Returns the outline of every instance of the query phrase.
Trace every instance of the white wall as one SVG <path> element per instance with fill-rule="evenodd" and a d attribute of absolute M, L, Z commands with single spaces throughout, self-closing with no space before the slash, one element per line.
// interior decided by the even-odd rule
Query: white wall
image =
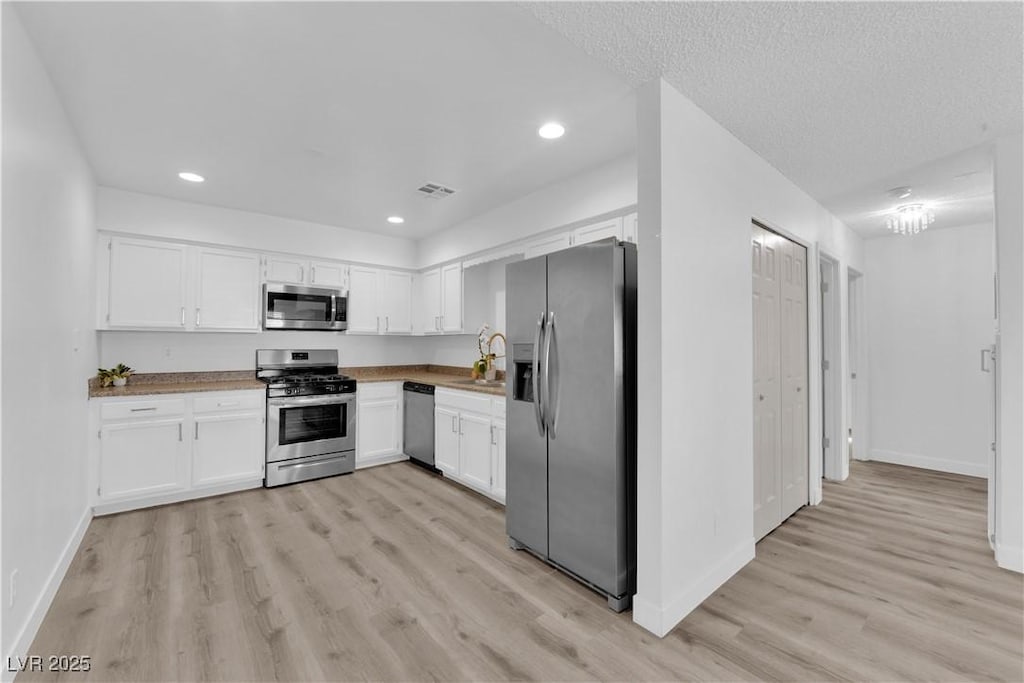
<path fill-rule="evenodd" d="M 1001 567 L 1024 572 L 1024 208 L 1022 198 L 1024 175 L 1022 168 L 1022 135 L 998 139 L 995 148 L 994 166 L 999 316 L 999 362 L 997 367 L 1000 396 L 997 468 L 996 559 Z"/>
<path fill-rule="evenodd" d="M 96 370 L 96 349 L 91 296 L 81 296 L 93 288 L 94 181 L 65 113 L 12 4 L 2 6 L 2 100 L 3 104 L 2 213 L 2 427 L 2 581 L 2 648 L 5 656 L 24 656 L 90 518 L 85 487 L 87 411 L 85 378 Z M 18 570 L 14 606 L 10 607 L 10 575 Z"/>
<path fill-rule="evenodd" d="M 812 244 L 819 243 L 840 261 L 841 273 L 850 265 L 862 269 L 862 241 L 811 198 L 665 82 L 658 80 L 642 86 L 639 96 L 639 290 L 642 300 L 639 312 L 639 400 L 638 483 L 638 587 L 633 620 L 657 634 L 664 634 L 754 556 L 753 523 L 751 218 L 756 219 Z M 811 434 L 820 434 L 820 330 L 817 267 L 811 267 L 809 277 L 810 376 Z M 820 452 L 811 457 L 810 486 L 820 485 Z M 842 294 L 843 320 L 847 303 L 845 286 Z"/>
<path fill-rule="evenodd" d="M 870 389 L 870 459 L 987 478 L 993 419 L 993 375 L 980 372 L 980 350 L 994 344 L 993 226 L 989 224 L 930 230 L 911 238 L 894 236 L 871 240 L 865 244 L 868 356 L 873 380 Z"/>
<path fill-rule="evenodd" d="M 637 196 L 637 172 L 636 159 L 630 155 L 599 166 L 549 186 L 429 237 L 419 242 L 418 261 L 421 268 L 460 258 L 466 255 L 518 240 L 540 232 L 564 226 L 635 204 Z"/>
<path fill-rule="evenodd" d="M 100 186 L 97 192 L 96 224 L 98 229 L 264 250 L 299 254 L 400 268 L 415 267 L 416 247 L 412 240 L 256 213 L 181 201 Z"/>

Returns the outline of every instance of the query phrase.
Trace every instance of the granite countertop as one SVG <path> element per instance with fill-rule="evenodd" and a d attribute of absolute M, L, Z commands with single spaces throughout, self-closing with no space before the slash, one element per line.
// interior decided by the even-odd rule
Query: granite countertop
<path fill-rule="evenodd" d="M 138 373 L 131 376 L 126 387 L 101 387 L 97 377 L 89 378 L 88 385 L 90 398 L 120 397 L 217 391 L 264 390 L 265 384 L 255 378 L 253 370 L 180 373 Z M 471 369 L 451 366 L 425 365 L 404 365 L 398 366 L 339 367 L 339 373 L 351 376 L 359 382 L 413 381 L 453 389 L 470 391 L 505 397 L 505 386 L 479 385 L 470 381 Z"/>

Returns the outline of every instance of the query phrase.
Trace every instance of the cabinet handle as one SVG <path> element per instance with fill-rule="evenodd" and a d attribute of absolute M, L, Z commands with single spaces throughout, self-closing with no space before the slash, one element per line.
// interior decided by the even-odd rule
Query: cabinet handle
<path fill-rule="evenodd" d="M 490 437 L 491 435 L 490 441 L 491 445 L 496 445 L 495 439 L 494 434 L 495 436 L 495 430 L 493 424 L 490 428 Z"/>
<path fill-rule="evenodd" d="M 440 316 L 435 316 L 435 331 L 439 331 L 440 329 Z"/>
<path fill-rule="evenodd" d="M 457 416 L 453 415 L 452 418 L 452 432 L 457 434 L 458 430 L 456 424 Z"/>
<path fill-rule="evenodd" d="M 195 421 L 194 428 L 194 439 L 197 440 L 199 439 L 199 423 Z"/>
<path fill-rule="evenodd" d="M 444 316 L 440 314 L 439 318 L 440 322 L 439 331 L 443 330 L 444 324 Z"/>
<path fill-rule="evenodd" d="M 312 284 L 316 282 L 315 270 L 315 266 L 311 266 L 311 276 L 310 280 Z"/>
<path fill-rule="evenodd" d="M 153 407 L 138 408 L 134 408 L 130 409 L 130 412 L 141 412 L 156 411 L 157 407 L 153 406 Z"/>
<path fill-rule="evenodd" d="M 385 316 L 385 332 L 388 332 L 389 330 L 389 316 Z"/>
<path fill-rule="evenodd" d="M 380 323 L 380 316 L 376 316 L 376 328 L 378 333 L 379 333 L 381 328 Z"/>
<path fill-rule="evenodd" d="M 181 308 L 181 320 L 180 324 L 183 328 L 185 325 L 185 308 L 183 305 Z"/>
<path fill-rule="evenodd" d="M 179 442 L 183 441 L 182 427 L 182 423 L 179 422 L 177 426 L 178 426 L 178 438 Z"/>
<path fill-rule="evenodd" d="M 302 282 L 305 280 L 304 266 L 300 266 L 300 276 L 299 281 Z"/>
<path fill-rule="evenodd" d="M 198 328 L 200 327 L 200 308 L 198 307 L 196 308 L 195 321 L 195 327 Z"/>
<path fill-rule="evenodd" d="M 239 401 L 225 401 L 217 403 L 218 407 L 230 407 L 239 405 Z"/>
<path fill-rule="evenodd" d="M 458 432 L 460 436 L 464 435 L 461 416 L 460 416 L 458 420 L 458 428 L 459 426 Z"/>

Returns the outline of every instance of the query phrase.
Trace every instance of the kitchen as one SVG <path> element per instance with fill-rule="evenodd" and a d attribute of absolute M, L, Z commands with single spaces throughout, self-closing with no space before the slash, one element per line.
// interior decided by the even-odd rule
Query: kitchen
<path fill-rule="evenodd" d="M 749 424 L 749 361 L 716 369 L 710 358 L 750 359 L 749 219 L 759 215 L 859 267 L 860 238 L 666 84 L 635 88 L 527 14 L 509 6 L 328 5 L 291 10 L 285 5 L 166 6 L 4 6 L 4 622 L 4 652 L 26 653 L 36 632 L 52 644 L 83 623 L 75 639 L 100 666 L 155 678 L 338 678 L 341 660 L 352 678 L 729 678 L 739 674 L 711 659 L 688 660 L 680 639 L 719 628 L 698 606 L 752 558 L 749 429 L 721 429 L 724 423 Z M 608 610 L 621 592 L 584 586 L 527 552 L 511 551 L 502 502 L 512 502 L 510 454 L 516 343 L 538 350 L 545 340 L 518 333 L 506 275 L 532 258 L 585 251 L 611 237 L 637 248 L 638 338 L 638 479 L 637 591 L 630 614 Z M 256 378 L 259 350 L 288 350 L 297 363 L 328 350 L 314 367 L 356 379 L 353 473 L 266 489 L 267 386 Z M 346 331 L 265 329 L 265 290 L 292 286 L 345 291 Z M 405 461 L 405 381 L 434 385 L 435 474 Z M 485 324 L 505 335 L 506 386 L 475 384 L 469 368 L 481 355 L 476 332 Z M 154 596 L 154 616 L 138 615 L 121 642 L 102 633 L 115 617 L 117 584 Z M 108 392 L 87 384 L 97 368 L 120 363 L 136 368 L 126 387 Z M 167 636 L 184 652 L 217 651 L 158 667 L 143 646 Z M 654 165 L 650 151 L 684 141 L 694 165 Z M 163 464 L 104 472 L 104 448 Z M 682 188 L 698 232 L 687 237 L 661 226 L 691 223 L 670 200 L 671 188 Z M 528 353 L 529 387 L 542 399 L 541 353 Z M 557 413 L 527 412 L 538 439 Z M 565 125 L 563 139 L 545 139 L 538 129 L 552 120 Z M 359 63 L 370 59 L 375 71 L 346 70 L 344 83 L 333 65 Z M 88 587 L 72 602 L 60 602 L 61 577 L 67 586 Z M 89 555 L 110 571 L 98 584 L 87 572 Z M 703 302 L 674 298 L 706 286 L 717 293 Z M 284 54 L 301 55 L 302 78 L 291 77 Z M 744 233 L 717 230 L 724 212 Z M 555 353 L 587 355 L 587 340 Z M 347 379 L 332 378 L 335 394 L 350 394 Z M 660 641 L 685 615 L 696 620 Z M 716 254 L 714 269 L 692 240 Z M 728 170 L 709 162 L 722 156 L 735 162 Z M 512 540 L 545 557 L 529 538 Z"/>

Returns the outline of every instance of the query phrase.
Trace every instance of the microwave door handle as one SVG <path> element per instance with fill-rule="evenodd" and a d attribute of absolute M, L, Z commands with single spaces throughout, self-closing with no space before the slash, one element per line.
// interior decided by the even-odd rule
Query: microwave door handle
<path fill-rule="evenodd" d="M 337 316 L 338 300 L 337 302 L 338 296 L 330 296 L 331 303 L 331 307 L 330 316 L 328 323 L 333 325 L 335 323 Z"/>
<path fill-rule="evenodd" d="M 545 436 L 545 425 L 543 413 L 542 398 L 540 391 L 540 382 L 539 378 L 540 366 L 540 354 L 544 328 L 545 316 L 543 311 L 538 318 L 533 348 L 532 364 L 532 386 L 535 415 L 540 436 Z"/>

